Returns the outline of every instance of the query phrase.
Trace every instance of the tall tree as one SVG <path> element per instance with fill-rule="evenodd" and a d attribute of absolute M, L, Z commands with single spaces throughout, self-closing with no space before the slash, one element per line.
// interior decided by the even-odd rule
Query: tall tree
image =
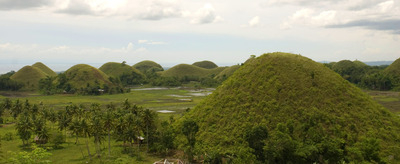
<path fill-rule="evenodd" d="M 196 133 L 198 132 L 199 128 L 197 124 L 194 120 L 188 119 L 183 121 L 182 132 L 186 137 L 188 142 L 188 146 L 187 153 L 189 162 L 193 162 L 193 150 L 195 145 L 196 139 Z"/>
<path fill-rule="evenodd" d="M 112 108 L 107 108 L 107 110 L 103 117 L 104 123 L 104 128 L 106 128 L 108 136 L 108 155 L 110 158 L 111 154 L 111 142 L 110 144 L 111 138 L 111 129 L 113 129 L 115 124 L 115 120 L 114 113 L 112 110 Z"/>
<path fill-rule="evenodd" d="M 19 116 L 17 122 L 16 126 L 17 134 L 19 135 L 23 142 L 23 146 L 27 145 L 29 142 L 30 137 L 31 139 L 32 132 L 32 128 L 33 124 L 31 118 L 30 118 L 28 113 L 26 112 L 25 112 Z"/>

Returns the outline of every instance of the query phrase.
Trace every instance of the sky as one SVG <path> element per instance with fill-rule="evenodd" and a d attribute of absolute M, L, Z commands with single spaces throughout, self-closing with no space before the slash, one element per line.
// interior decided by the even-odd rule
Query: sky
<path fill-rule="evenodd" d="M 24 65 L 30 65 L 39 61 L 58 71 L 79 63 L 91 64 L 98 67 L 107 62 L 120 62 L 125 61 L 131 65 L 144 60 L 152 60 L 165 66 L 171 66 L 182 63 L 190 64 L 198 61 L 209 60 L 221 65 L 230 65 L 242 63 L 252 55 L 259 55 L 270 52 L 286 52 L 298 54 L 319 61 L 359 60 L 364 61 L 393 61 L 400 57 L 400 0 L 238 0 L 66 0 L 0 0 L 0 73 L 18 69 Z"/>

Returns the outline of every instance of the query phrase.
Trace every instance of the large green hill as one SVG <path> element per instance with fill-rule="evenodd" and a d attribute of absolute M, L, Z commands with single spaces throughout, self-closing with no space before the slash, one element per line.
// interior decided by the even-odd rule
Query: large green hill
<path fill-rule="evenodd" d="M 200 62 L 196 62 L 191 65 L 194 65 L 202 68 L 211 69 L 216 68 L 219 66 L 214 63 L 210 61 L 198 61 Z"/>
<path fill-rule="evenodd" d="M 40 62 L 38 62 L 32 65 L 32 67 L 34 67 L 38 68 L 49 76 L 57 76 L 57 74 L 52 70 L 44 64 Z"/>
<path fill-rule="evenodd" d="M 147 70 L 151 69 L 155 69 L 154 68 L 160 71 L 163 71 L 164 70 L 161 65 L 153 61 L 147 60 L 143 61 L 142 61 L 132 66 L 137 69 L 143 73 L 145 74 Z"/>
<path fill-rule="evenodd" d="M 22 68 L 9 78 L 11 78 L 11 79 L 24 84 L 23 90 L 37 90 L 40 79 L 44 78 L 48 75 L 47 74 L 43 72 L 43 71 L 36 67 L 30 66 L 26 66 Z"/>
<path fill-rule="evenodd" d="M 199 67 L 194 65 L 184 64 L 179 64 L 167 70 L 162 72 L 161 75 L 167 77 L 186 77 L 184 76 L 193 77 L 198 77 L 203 78 L 201 77 L 206 77 L 214 75 L 214 76 L 218 74 L 226 68 L 227 67 L 219 67 L 211 69 L 207 69 Z"/>
<path fill-rule="evenodd" d="M 129 85 L 133 84 L 137 84 L 144 80 L 144 75 L 140 71 L 135 68 L 124 63 L 108 62 L 101 66 L 99 69 L 100 70 L 107 74 L 108 76 L 116 78 L 119 78 L 123 84 Z"/>
<path fill-rule="evenodd" d="M 86 88 L 88 84 L 91 86 L 97 86 L 95 85 L 101 86 L 105 84 L 109 85 L 113 84 L 109 81 L 109 76 L 107 75 L 103 72 L 96 68 L 89 65 L 83 64 L 79 64 L 72 67 L 65 72 L 66 78 L 68 79 L 68 83 L 74 88 L 78 89 L 82 88 Z"/>
<path fill-rule="evenodd" d="M 386 162 L 395 163 L 400 161 L 400 123 L 399 118 L 377 103 L 359 89 L 339 76 L 339 75 L 321 64 L 299 55 L 283 53 L 269 53 L 248 61 L 210 95 L 182 118 L 180 122 L 187 120 L 194 120 L 198 125 L 196 148 L 208 161 L 212 160 L 216 161 L 221 160 L 236 163 L 254 163 L 256 159 L 261 163 L 336 163 L 349 162 L 360 163 L 364 161 Z M 178 128 L 183 125 L 178 123 Z M 186 141 L 182 139 L 182 144 Z"/>

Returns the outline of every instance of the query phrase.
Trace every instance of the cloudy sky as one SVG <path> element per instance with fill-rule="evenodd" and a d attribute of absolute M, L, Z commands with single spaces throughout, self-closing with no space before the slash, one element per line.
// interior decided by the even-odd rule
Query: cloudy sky
<path fill-rule="evenodd" d="M 112 61 L 119 62 L 126 61 L 131 64 L 144 60 L 152 60 L 167 66 L 182 63 L 191 63 L 202 60 L 210 60 L 220 65 L 243 63 L 251 55 L 260 55 L 267 52 L 274 52 L 279 51 L 300 54 L 316 61 L 337 61 L 345 59 L 367 61 L 392 61 L 400 57 L 400 0 L 253 0 L 249 1 L 239 0 L 212 0 L 208 1 L 198 0 L 0 0 L 0 63 L 3 69 L 19 64 L 32 64 L 38 60 L 48 65 L 55 64 L 102 63 Z"/>

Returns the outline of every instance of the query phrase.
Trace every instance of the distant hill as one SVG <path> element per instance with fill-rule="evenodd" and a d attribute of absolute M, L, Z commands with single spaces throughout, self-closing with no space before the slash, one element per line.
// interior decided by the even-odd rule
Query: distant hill
<path fill-rule="evenodd" d="M 184 115 L 177 123 L 177 128 L 182 128 L 183 122 L 190 120 L 195 121 L 199 127 L 196 137 L 196 150 L 200 150 L 206 161 L 228 161 L 232 163 L 338 163 L 347 162 L 361 163 L 368 161 L 374 163 L 398 163 L 400 159 L 400 119 L 373 100 L 366 94 L 331 70 L 321 64 L 299 55 L 278 52 L 266 54 L 248 61 L 242 66 L 228 79 L 193 109 Z M 185 138 L 177 142 L 186 143 Z"/>
<path fill-rule="evenodd" d="M 202 68 L 211 69 L 219 67 L 214 63 L 210 61 L 198 61 L 200 62 L 196 62 L 191 65 L 194 65 Z"/>
<path fill-rule="evenodd" d="M 145 74 L 147 70 L 154 68 L 155 68 L 160 71 L 163 71 L 163 69 L 161 65 L 153 61 L 147 60 L 134 64 L 136 65 L 133 65 L 133 67 L 137 69 L 144 74 Z"/>
<path fill-rule="evenodd" d="M 186 77 L 184 76 L 193 77 L 198 77 L 202 78 L 203 77 L 207 77 L 213 75 L 215 76 L 225 69 L 227 67 L 219 67 L 212 69 L 207 69 L 199 67 L 194 65 L 184 64 L 179 64 L 165 71 L 161 72 L 161 75 L 165 77 Z"/>
<path fill-rule="evenodd" d="M 37 90 L 40 79 L 44 78 L 48 75 L 38 68 L 36 67 L 30 66 L 26 66 L 22 68 L 9 78 L 11 79 L 24 84 L 25 86 L 21 89 L 24 90 L 28 90 L 32 91 L 33 90 Z"/>
<path fill-rule="evenodd" d="M 57 76 L 57 74 L 51 69 L 44 64 L 40 62 L 38 62 L 32 65 L 32 67 L 34 67 L 38 68 L 49 76 Z"/>
<path fill-rule="evenodd" d="M 113 85 L 112 84 L 109 80 L 109 76 L 107 75 L 103 72 L 96 68 L 89 65 L 83 64 L 77 64 L 66 71 L 65 74 L 69 84 L 74 88 L 78 89 L 82 88 L 86 88 L 89 83 L 90 86 L 94 86 L 97 85 L 101 86 L 105 84 L 109 85 Z"/>
<path fill-rule="evenodd" d="M 221 81 L 222 80 L 224 80 L 231 76 L 234 72 L 240 68 L 240 65 L 234 65 L 232 66 L 231 66 L 227 68 L 222 71 L 216 76 L 214 78 Z"/>
<path fill-rule="evenodd" d="M 393 89 L 397 91 L 399 91 L 400 89 L 400 58 L 396 60 L 384 70 L 384 73 L 391 78 L 392 83 L 393 85 Z"/>
<path fill-rule="evenodd" d="M 127 85 L 139 84 L 140 82 L 144 80 L 144 75 L 140 71 L 135 68 L 124 63 L 108 62 L 101 66 L 99 69 L 100 70 L 107 74 L 108 76 L 116 78 L 119 78 L 121 81 L 122 82 Z"/>

